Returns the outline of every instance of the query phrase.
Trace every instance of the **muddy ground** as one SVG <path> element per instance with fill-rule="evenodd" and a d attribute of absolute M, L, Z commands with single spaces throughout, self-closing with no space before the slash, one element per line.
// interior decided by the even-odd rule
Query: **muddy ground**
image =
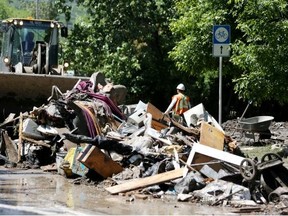
<path fill-rule="evenodd" d="M 44 172 L 40 169 L 30 169 L 8 168 L 0 166 L 0 214 L 5 215 L 49 215 L 53 214 L 78 215 L 95 214 L 93 215 L 107 214 L 136 215 L 199 215 L 248 214 L 260 215 L 267 214 L 272 215 L 287 214 L 288 210 L 281 205 L 265 204 L 250 207 L 240 206 L 211 206 L 203 205 L 194 201 L 183 202 L 177 201 L 175 195 L 143 195 L 135 193 L 128 193 L 124 195 L 111 195 L 104 189 L 102 185 L 93 184 L 93 182 L 78 181 L 74 179 L 69 179 L 54 172 Z M 255 134 L 255 140 L 244 136 L 241 130 L 237 130 L 237 123 L 235 119 L 224 123 L 223 128 L 226 133 L 232 136 L 236 140 L 243 151 L 250 157 L 260 157 L 267 152 L 275 152 L 280 153 L 287 166 L 286 159 L 287 155 L 286 144 L 288 144 L 288 122 L 272 122 L 270 129 L 272 136 L 268 139 L 259 139 L 259 134 Z"/>
<path fill-rule="evenodd" d="M 73 184 L 73 180 L 69 179 L 57 174 L 44 172 L 38 169 L 36 170 L 7 169 L 2 166 L 0 169 L 0 215 L 53 215 L 59 214 L 68 215 L 110 215 L 112 214 L 127 215 L 186 215 L 212 214 L 220 215 L 232 212 L 231 208 L 208 207 L 198 204 L 186 202 L 178 202 L 174 195 L 166 196 L 157 198 L 150 196 L 133 195 L 127 196 L 115 195 L 111 195 L 102 188 L 98 188 L 90 184 Z"/>

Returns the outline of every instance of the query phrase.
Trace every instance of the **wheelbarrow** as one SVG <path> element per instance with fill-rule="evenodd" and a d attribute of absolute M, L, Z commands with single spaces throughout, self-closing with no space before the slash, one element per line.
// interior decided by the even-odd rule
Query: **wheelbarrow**
<path fill-rule="evenodd" d="M 274 120 L 274 117 L 272 116 L 254 116 L 256 117 L 245 118 L 247 119 L 242 119 L 239 121 L 240 131 L 241 129 L 245 136 L 245 137 L 252 138 L 254 138 L 253 139 L 255 143 L 255 137 L 254 133 L 258 133 L 259 135 L 259 139 L 264 139 L 262 138 L 270 139 L 271 137 L 271 133 L 269 129 L 270 126 L 272 121 Z"/>

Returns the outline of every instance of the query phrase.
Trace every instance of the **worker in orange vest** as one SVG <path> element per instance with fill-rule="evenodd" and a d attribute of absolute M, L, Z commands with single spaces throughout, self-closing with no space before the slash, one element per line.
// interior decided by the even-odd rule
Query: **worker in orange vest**
<path fill-rule="evenodd" d="M 164 114 L 169 114 L 172 109 L 172 117 L 176 117 L 178 119 L 182 116 L 184 112 L 191 108 L 190 99 L 189 97 L 184 94 L 185 88 L 184 84 L 180 83 L 176 88 L 177 92 L 177 94 L 172 97 L 172 100 L 170 104 L 166 110 Z"/>

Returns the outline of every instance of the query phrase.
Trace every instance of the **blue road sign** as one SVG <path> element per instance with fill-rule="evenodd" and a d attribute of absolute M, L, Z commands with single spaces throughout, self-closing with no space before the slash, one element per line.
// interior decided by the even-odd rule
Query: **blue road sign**
<path fill-rule="evenodd" d="M 229 44 L 230 42 L 230 25 L 214 25 L 213 28 L 213 44 Z"/>

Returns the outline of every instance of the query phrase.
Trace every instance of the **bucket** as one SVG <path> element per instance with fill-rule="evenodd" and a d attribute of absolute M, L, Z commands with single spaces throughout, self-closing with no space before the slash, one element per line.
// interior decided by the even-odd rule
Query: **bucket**
<path fill-rule="evenodd" d="M 68 152 L 58 152 L 60 153 L 56 153 L 56 160 L 57 170 L 58 174 L 65 175 L 65 173 L 63 169 L 61 167 L 63 161 L 67 153 Z"/>

